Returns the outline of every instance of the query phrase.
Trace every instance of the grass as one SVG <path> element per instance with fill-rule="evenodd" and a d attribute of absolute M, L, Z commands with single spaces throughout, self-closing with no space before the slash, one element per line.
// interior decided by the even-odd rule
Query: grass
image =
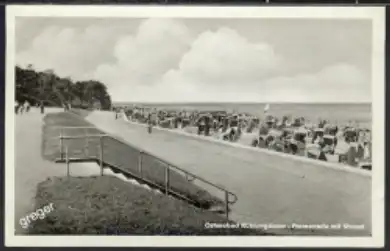
<path fill-rule="evenodd" d="M 42 208 L 50 203 L 54 203 L 54 210 L 46 215 L 44 219 L 35 221 L 30 224 L 29 233 L 32 234 L 101 235 L 232 235 L 266 235 L 263 231 L 239 228 L 235 229 L 228 229 L 204 228 L 205 222 L 216 223 L 226 223 L 225 219 L 217 214 L 190 206 L 184 202 L 167 196 L 157 194 L 145 189 L 123 181 L 114 177 L 104 176 L 100 177 L 68 177 L 48 179 L 38 185 L 36 200 L 36 209 Z"/>
<path fill-rule="evenodd" d="M 90 110 L 81 109 L 73 108 L 72 107 L 71 112 L 80 116 L 84 118 L 88 116 L 91 112 Z"/>
<path fill-rule="evenodd" d="M 139 155 L 139 150 L 136 149 L 111 137 L 104 137 L 102 140 L 104 152 L 103 153 L 104 162 L 123 169 L 130 172 L 135 175 L 141 176 L 162 186 L 165 184 L 165 172 L 166 164 L 156 159 L 150 155 L 143 155 L 142 162 L 142 175 L 138 167 Z M 58 126 L 93 126 L 79 116 L 72 113 L 63 113 L 54 113 L 46 115 L 44 119 L 45 123 L 43 130 L 43 144 L 42 149 L 43 157 L 52 161 L 60 157 L 59 131 Z M 188 181 L 182 174 L 170 170 L 170 188 L 174 191 L 185 196 L 190 199 L 197 202 L 200 207 L 205 208 L 209 208 L 215 206 L 221 206 L 224 202 L 219 198 L 212 195 L 205 190 Z M 89 139 L 88 145 L 85 139 L 79 139 L 68 141 L 64 141 L 64 147 L 68 147 L 70 156 L 74 157 L 99 156 L 100 152 L 98 138 Z M 81 135 L 86 133 L 101 134 L 102 132 L 95 128 L 91 129 L 77 129 L 67 133 L 67 135 Z"/>

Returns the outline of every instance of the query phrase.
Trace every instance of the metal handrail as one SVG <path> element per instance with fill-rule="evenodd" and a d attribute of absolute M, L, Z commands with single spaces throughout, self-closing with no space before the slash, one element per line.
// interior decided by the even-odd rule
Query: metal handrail
<path fill-rule="evenodd" d="M 140 179 L 147 183 L 152 184 L 153 184 L 153 186 L 157 187 L 160 189 L 165 189 L 163 186 L 144 177 L 140 177 L 139 175 L 136 175 L 120 167 L 114 166 L 114 168 L 121 171 L 122 172 L 126 173 L 130 173 L 131 175 Z M 170 190 L 171 194 L 172 194 L 184 200 L 188 201 L 189 203 L 196 204 L 196 202 L 191 199 L 187 197 L 182 195 L 183 194 L 178 193 L 171 189 Z"/>
<path fill-rule="evenodd" d="M 64 126 L 50 125 L 51 128 L 69 129 L 91 129 L 100 130 L 96 128 L 97 127 L 89 126 Z"/>
<path fill-rule="evenodd" d="M 67 139 L 72 139 L 89 138 L 96 138 L 105 137 L 109 137 L 109 135 L 105 134 L 90 134 L 86 135 L 77 135 L 67 136 L 53 137 L 49 138 L 52 139 L 60 139 L 58 138 Z"/>
<path fill-rule="evenodd" d="M 171 168 L 180 172 L 184 173 L 186 180 L 190 182 L 196 180 L 200 181 L 224 192 L 225 196 L 226 216 L 228 219 L 229 209 L 229 204 L 234 204 L 238 199 L 237 195 L 223 187 L 215 184 L 202 178 L 201 177 L 183 169 L 157 156 L 123 140 L 117 137 L 103 133 L 101 134 L 89 134 L 69 136 L 65 136 L 62 134 L 65 129 L 82 129 L 91 128 L 99 130 L 95 127 L 61 127 L 60 136 L 55 138 L 60 140 L 61 157 L 62 159 L 62 152 L 63 140 L 67 140 L 85 138 L 88 140 L 90 138 L 100 138 L 100 157 L 101 175 L 103 175 L 103 142 L 102 144 L 103 137 L 109 137 L 119 142 L 135 149 L 140 155 L 140 161 L 139 163 L 140 173 L 142 177 L 142 155 L 147 155 L 166 165 L 165 174 L 165 185 L 164 185 L 166 193 L 168 194 L 168 191 L 173 192 L 172 188 L 170 188 L 169 175 Z M 233 196 L 232 200 L 228 199 Z"/>
<path fill-rule="evenodd" d="M 190 181 L 197 179 L 218 189 L 228 193 L 234 197 L 233 201 L 229 201 L 230 204 L 234 204 L 238 199 L 237 195 L 232 192 L 228 191 L 227 189 L 222 187 L 219 185 L 214 184 L 196 175 L 183 169 L 178 167 L 174 164 L 155 155 L 134 145 L 119 138 L 111 135 L 105 135 L 107 136 L 118 141 L 119 142 L 130 146 L 134 148 L 140 152 L 141 154 L 145 154 L 150 156 L 167 165 L 182 172 L 188 176 L 195 178 Z"/>
<path fill-rule="evenodd" d="M 178 167 L 167 161 L 162 159 L 161 158 L 151 154 L 144 151 L 142 151 L 139 153 L 148 155 L 167 165 L 171 168 L 178 170 L 182 172 L 186 175 L 186 179 L 188 176 L 192 177 L 191 181 L 195 180 L 199 180 L 218 189 L 228 193 L 228 194 L 233 196 L 234 200 L 233 201 L 229 201 L 230 204 L 233 204 L 238 200 L 237 195 L 220 186 L 210 182 L 190 172 Z"/>

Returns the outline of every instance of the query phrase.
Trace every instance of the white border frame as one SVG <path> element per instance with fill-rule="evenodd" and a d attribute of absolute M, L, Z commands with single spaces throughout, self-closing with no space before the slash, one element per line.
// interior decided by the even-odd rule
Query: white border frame
<path fill-rule="evenodd" d="M 196 7 L 108 6 L 21 6 L 15 5 L 6 7 L 7 40 L 6 61 L 6 112 L 5 183 L 6 187 L 5 212 L 5 246 L 175 246 L 200 247 L 204 246 L 213 247 L 258 247 L 262 246 L 273 247 L 319 247 L 380 247 L 384 245 L 384 155 L 384 116 L 385 58 L 385 7 Z M 226 236 L 210 237 L 145 236 L 141 237 L 120 236 L 15 236 L 14 207 L 14 115 L 13 107 L 14 101 L 15 33 L 15 17 L 28 17 L 96 17 L 117 18 L 121 17 L 134 18 L 156 17 L 187 18 L 298 18 L 347 19 L 355 18 L 372 20 L 373 33 L 372 42 L 373 49 L 372 58 L 372 87 L 373 145 L 372 200 L 372 237 L 292 237 L 288 236 L 278 237 L 246 237 Z"/>

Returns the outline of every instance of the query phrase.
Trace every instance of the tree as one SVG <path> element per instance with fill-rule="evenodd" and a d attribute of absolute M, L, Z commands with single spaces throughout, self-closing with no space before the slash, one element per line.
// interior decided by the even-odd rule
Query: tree
<path fill-rule="evenodd" d="M 24 69 L 16 65 L 15 70 L 15 86 L 16 100 L 20 102 L 27 100 L 32 104 L 39 102 L 42 100 L 49 105 L 60 106 L 64 104 L 72 104 L 73 107 L 92 108 L 98 104 L 103 109 L 111 109 L 111 99 L 104 84 L 96 80 L 80 81 L 74 83 L 70 77 L 61 78 L 57 76 L 53 70 L 49 69 L 42 72 L 35 71 L 31 66 Z"/>

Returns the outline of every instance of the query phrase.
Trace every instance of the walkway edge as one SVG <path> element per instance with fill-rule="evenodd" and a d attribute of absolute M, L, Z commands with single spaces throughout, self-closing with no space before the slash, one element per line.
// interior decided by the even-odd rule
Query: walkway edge
<path fill-rule="evenodd" d="M 303 157 L 272 151 L 265 149 L 257 148 L 224 141 L 216 140 L 211 138 L 203 137 L 185 132 L 179 131 L 175 131 L 164 128 L 157 127 L 153 127 L 153 129 L 181 135 L 188 137 L 202 140 L 210 142 L 227 146 L 249 150 L 251 151 L 264 153 L 269 155 L 276 156 L 302 162 L 336 170 L 341 171 L 353 173 L 364 176 L 371 177 L 372 175 L 371 171 L 351 167 L 344 165 L 334 163 L 324 162 Z M 131 124 L 144 127 L 147 127 L 147 125 L 131 121 L 127 117 L 123 112 L 122 114 L 123 118 L 125 122 Z"/>

